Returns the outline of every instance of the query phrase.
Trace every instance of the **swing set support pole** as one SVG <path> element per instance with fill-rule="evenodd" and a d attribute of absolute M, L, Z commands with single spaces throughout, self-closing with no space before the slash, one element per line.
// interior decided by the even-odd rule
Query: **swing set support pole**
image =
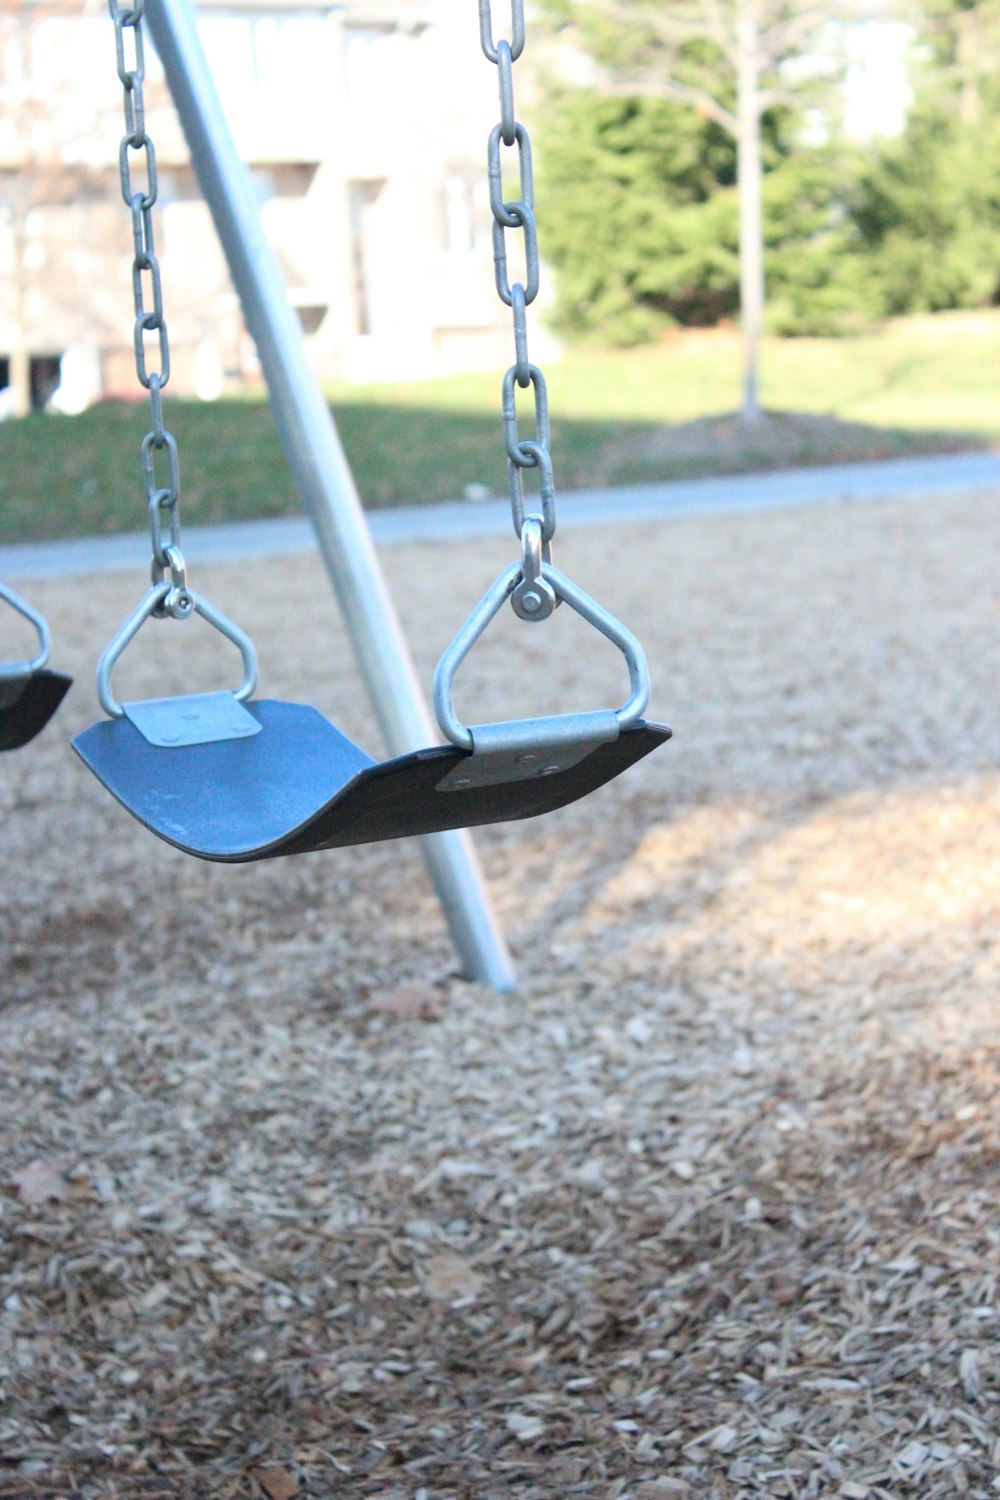
<path fill-rule="evenodd" d="M 184 131 L 199 184 L 212 216 L 263 370 L 275 419 L 305 511 L 309 515 L 390 754 L 402 754 L 438 740 L 378 561 L 352 475 L 327 404 L 306 359 L 300 327 L 288 301 L 278 261 L 262 232 L 258 205 L 249 171 L 236 149 L 197 32 L 194 12 L 187 0 L 150 0 L 144 12 Z M 466 976 L 506 992 L 516 983 L 512 962 L 492 909 L 470 835 L 464 829 L 423 836 L 421 847 Z"/>

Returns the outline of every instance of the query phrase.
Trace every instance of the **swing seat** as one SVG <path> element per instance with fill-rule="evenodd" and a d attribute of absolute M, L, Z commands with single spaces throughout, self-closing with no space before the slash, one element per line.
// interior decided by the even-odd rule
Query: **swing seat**
<path fill-rule="evenodd" d="M 0 598 L 13 612 L 29 622 L 38 636 L 38 649 L 35 658 L 0 662 L 0 751 L 19 749 L 38 735 L 55 713 L 72 682 L 72 677 L 47 669 L 51 645 L 49 628 L 45 619 L 37 610 L 8 585 L 0 582 Z"/>
<path fill-rule="evenodd" d="M 671 737 L 667 726 L 639 721 L 561 770 L 542 766 L 526 779 L 491 779 L 510 774 L 503 766 L 475 774 L 476 756 L 451 745 L 425 749 L 378 763 L 310 706 L 269 700 L 253 700 L 244 706 L 260 727 L 251 737 L 169 747 L 153 745 L 128 717 L 98 722 L 73 740 L 74 750 L 121 804 L 152 832 L 186 853 L 211 861 L 240 863 L 534 816 L 562 807 L 603 785 Z"/>
<path fill-rule="evenodd" d="M 16 750 L 28 743 L 43 729 L 60 705 L 72 682 L 72 678 L 60 672 L 44 669 L 21 678 L 0 680 L 0 751 Z"/>
<path fill-rule="evenodd" d="M 524 579 L 524 567 L 516 563 L 497 579 L 441 657 L 435 674 L 434 695 L 438 723 L 451 742 L 377 763 L 309 705 L 252 699 L 257 671 L 254 647 L 247 634 L 196 592 L 167 581 L 155 583 L 107 647 L 98 666 L 98 697 L 109 716 L 73 739 L 74 750 L 114 797 L 149 830 L 188 854 L 212 861 L 238 863 L 529 817 L 555 810 L 599 788 L 671 737 L 670 728 L 640 718 L 648 696 L 648 671 L 640 645 L 624 627 L 548 563 L 538 561 L 539 572 L 555 599 L 562 599 L 620 648 L 628 665 L 631 695 L 623 707 L 466 727 L 457 719 L 451 697 L 455 672 L 482 631 Z M 118 704 L 111 689 L 112 667 L 144 622 L 174 599 L 201 616 L 241 649 L 244 678 L 238 690 Z"/>

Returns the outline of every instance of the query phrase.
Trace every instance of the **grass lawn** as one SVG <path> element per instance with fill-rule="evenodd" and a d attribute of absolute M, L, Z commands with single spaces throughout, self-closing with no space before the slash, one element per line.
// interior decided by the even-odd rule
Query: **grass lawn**
<path fill-rule="evenodd" d="M 749 430 L 737 420 L 741 353 L 738 336 L 732 330 L 679 332 L 655 346 L 626 351 L 571 351 L 547 368 L 553 419 L 553 451 L 557 489 L 640 482 L 987 446 L 1000 440 L 1000 401 L 997 394 L 1000 312 L 902 319 L 869 336 L 842 340 L 768 340 L 763 353 L 763 401 L 769 415 Z M 506 478 L 499 411 L 500 371 L 416 384 L 339 388 L 329 394 L 364 502 L 374 507 L 458 498 L 472 482 L 505 494 Z M 145 521 L 138 448 L 148 425 L 142 405 L 105 404 L 74 418 L 42 415 L 0 425 L 0 543 L 143 528 Z M 180 444 L 184 519 L 201 523 L 294 513 L 299 509 L 269 409 L 264 401 L 228 400 L 208 404 L 179 400 L 168 402 L 168 422 Z"/>

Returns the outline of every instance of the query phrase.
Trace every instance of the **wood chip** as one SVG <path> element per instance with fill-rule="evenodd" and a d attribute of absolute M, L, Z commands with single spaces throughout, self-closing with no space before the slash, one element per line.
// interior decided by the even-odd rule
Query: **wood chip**
<path fill-rule="evenodd" d="M 280 1466 L 264 1466 L 253 1470 L 254 1476 L 265 1492 L 269 1500 L 292 1500 L 299 1492 L 299 1486 L 293 1475 L 286 1469 Z"/>
<path fill-rule="evenodd" d="M 68 1196 L 70 1185 L 63 1171 L 50 1162 L 35 1160 L 22 1169 L 11 1174 L 10 1183 L 20 1201 L 28 1205 L 36 1205 L 51 1201 L 58 1201 Z"/>

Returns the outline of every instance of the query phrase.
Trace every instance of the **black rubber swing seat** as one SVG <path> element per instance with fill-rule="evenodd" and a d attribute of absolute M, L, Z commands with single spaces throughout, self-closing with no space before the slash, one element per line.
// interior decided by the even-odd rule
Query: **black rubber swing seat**
<path fill-rule="evenodd" d="M 476 757 L 452 745 L 428 748 L 378 763 L 309 705 L 254 699 L 243 706 L 261 727 L 252 737 L 173 747 L 152 745 L 127 717 L 97 722 L 72 742 L 78 755 L 126 809 L 156 835 L 187 853 L 211 861 L 238 863 L 531 817 L 560 808 L 597 789 L 662 744 L 672 733 L 665 725 L 639 720 L 568 767 L 523 779 L 462 786 L 462 770 Z"/>
<path fill-rule="evenodd" d="M 46 669 L 40 669 L 25 677 L 5 680 L 0 679 L 0 751 L 16 750 L 27 744 L 37 736 L 56 712 L 72 683 L 72 678 L 65 674 Z"/>

